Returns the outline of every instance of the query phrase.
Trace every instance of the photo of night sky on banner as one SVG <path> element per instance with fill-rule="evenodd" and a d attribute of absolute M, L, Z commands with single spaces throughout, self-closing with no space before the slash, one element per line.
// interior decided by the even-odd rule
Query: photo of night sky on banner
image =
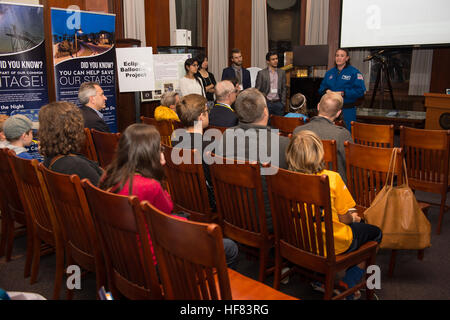
<path fill-rule="evenodd" d="M 69 101 L 79 105 L 78 96 L 78 89 L 83 82 L 98 82 L 103 89 L 107 98 L 106 107 L 102 112 L 105 120 L 112 132 L 117 132 L 116 108 L 115 53 L 114 39 L 115 35 L 115 15 L 51 8 L 53 59 L 55 67 L 55 74 L 56 96 L 57 100 Z"/>

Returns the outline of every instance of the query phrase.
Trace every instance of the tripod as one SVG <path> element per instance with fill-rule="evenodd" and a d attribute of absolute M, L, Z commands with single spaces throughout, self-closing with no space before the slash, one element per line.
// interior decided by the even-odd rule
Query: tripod
<path fill-rule="evenodd" d="M 379 67 L 375 85 L 372 96 L 370 107 L 371 108 L 373 107 L 380 82 L 381 82 L 380 91 L 381 89 L 381 95 L 380 108 L 383 109 L 384 103 L 384 84 L 383 75 L 388 86 L 388 88 L 390 95 L 393 109 L 396 109 L 394 98 L 393 91 L 390 79 L 389 71 L 387 66 L 386 59 L 382 57 L 378 56 L 374 56 L 373 58 L 382 65 Z"/>

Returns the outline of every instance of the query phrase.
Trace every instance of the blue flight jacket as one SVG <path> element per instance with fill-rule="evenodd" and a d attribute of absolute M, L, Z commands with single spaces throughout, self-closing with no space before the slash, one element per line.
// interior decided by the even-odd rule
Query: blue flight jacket
<path fill-rule="evenodd" d="M 359 70 L 354 67 L 350 65 L 344 68 L 340 73 L 336 67 L 335 67 L 327 71 L 319 89 L 319 94 L 323 95 L 327 89 L 334 91 L 344 91 L 344 104 L 350 104 L 355 102 L 359 98 L 363 96 L 366 90 L 363 76 Z"/>

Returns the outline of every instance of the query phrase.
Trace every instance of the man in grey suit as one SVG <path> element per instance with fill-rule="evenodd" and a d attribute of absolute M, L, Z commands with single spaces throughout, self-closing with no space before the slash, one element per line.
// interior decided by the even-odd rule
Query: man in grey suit
<path fill-rule="evenodd" d="M 287 90 L 286 85 L 286 76 L 285 71 L 277 68 L 278 64 L 278 56 L 276 52 L 270 51 L 266 54 L 266 59 L 268 67 L 258 72 L 255 87 L 262 92 L 266 99 L 270 116 L 272 114 L 283 116 L 285 107 Z"/>

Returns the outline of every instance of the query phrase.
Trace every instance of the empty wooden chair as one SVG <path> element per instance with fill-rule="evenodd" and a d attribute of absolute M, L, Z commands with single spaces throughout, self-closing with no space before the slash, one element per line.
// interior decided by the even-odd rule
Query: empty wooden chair
<path fill-rule="evenodd" d="M 68 175 L 57 173 L 46 168 L 43 164 L 39 164 L 38 168 L 43 176 L 50 195 L 51 200 L 55 209 L 55 214 L 60 223 L 65 246 L 66 260 L 66 266 L 77 265 L 88 271 L 96 272 L 96 279 L 97 291 L 106 284 L 103 258 L 95 230 L 94 225 L 86 198 L 80 182 L 80 178 L 76 175 Z M 68 298 L 72 299 L 73 290 L 68 290 Z"/>
<path fill-rule="evenodd" d="M 38 160 L 28 160 L 17 157 L 13 151 L 9 151 L 9 160 L 12 168 L 24 209 L 31 219 L 33 227 L 33 259 L 30 283 L 34 284 L 37 280 L 39 268 L 41 252 L 41 241 L 55 249 L 56 257 L 56 266 L 53 299 L 59 299 L 60 292 L 63 280 L 64 264 L 64 245 L 59 223 L 55 215 L 54 209 L 46 186 L 41 173 L 38 169 Z"/>
<path fill-rule="evenodd" d="M 411 189 L 440 194 L 441 198 L 438 224 L 436 229 L 437 235 L 441 233 L 442 224 L 444 213 L 448 208 L 446 205 L 447 192 L 449 191 L 449 166 L 450 130 L 429 130 L 409 128 L 400 126 L 400 144 L 404 151 L 406 162 L 409 184 Z"/>
<path fill-rule="evenodd" d="M 198 150 L 182 149 L 164 146 L 164 152 L 166 163 L 164 167 L 172 200 L 174 204 L 174 212 L 182 211 L 191 214 L 190 219 L 195 221 L 204 222 L 211 222 L 216 219 L 217 215 L 213 214 L 210 205 L 208 191 L 206 185 L 206 180 L 202 163 L 202 156 Z M 172 154 L 177 156 L 181 163 L 175 163 Z"/>
<path fill-rule="evenodd" d="M 356 203 L 356 207 L 360 216 L 364 217 L 363 213 L 370 205 L 380 190 L 384 187 L 389 169 L 393 148 L 379 148 L 345 142 L 346 161 L 347 169 L 347 186 Z M 397 148 L 397 152 L 396 163 L 393 164 L 394 177 L 396 177 L 398 182 L 402 183 L 404 174 L 403 169 L 403 152 L 401 148 Z M 392 276 L 394 269 L 396 260 L 397 250 L 392 250 L 389 268 L 388 275 Z M 419 250 L 419 259 L 421 260 L 423 257 L 424 250 Z M 427 210 L 425 206 L 421 205 L 422 210 Z"/>
<path fill-rule="evenodd" d="M 317 272 L 325 276 L 321 280 L 325 285 L 324 299 L 340 299 L 353 293 L 357 290 L 365 287 L 366 280 L 364 279 L 352 288 L 348 289 L 333 297 L 332 298 L 333 288 L 336 273 L 365 261 L 367 266 L 374 264 L 376 251 L 378 243 L 373 241 L 365 243 L 357 250 L 347 254 L 335 255 L 329 180 L 328 176 L 308 175 L 280 169 L 277 174 L 266 177 L 267 181 L 275 232 L 275 269 L 274 288 L 278 290 L 280 282 L 283 258 L 301 267 L 310 271 L 309 276 L 314 278 L 313 272 Z M 367 289 L 367 298 L 370 299 L 372 295 L 372 290 Z"/>
<path fill-rule="evenodd" d="M 33 238 L 32 225 L 23 208 L 16 182 L 15 183 L 14 175 L 8 160 L 8 149 L 0 149 L 0 163 L 2 164 L 0 167 L 0 187 L 1 201 L 0 205 L 2 224 L 0 246 L 0 257 L 6 254 L 6 262 L 12 261 L 11 260 L 14 238 L 23 234 L 26 233 L 27 237 L 26 254 L 26 258 L 24 274 L 25 278 L 30 276 L 33 250 Z M 16 223 L 18 227 L 14 227 Z"/>
<path fill-rule="evenodd" d="M 352 121 L 351 124 L 352 128 L 351 132 L 354 143 L 375 147 L 390 148 L 394 148 L 394 125 L 380 125 L 361 123 Z"/>
<path fill-rule="evenodd" d="M 98 160 L 94 144 L 93 142 L 91 133 L 89 128 L 84 128 L 85 136 L 86 136 L 85 143 L 84 143 L 80 152 L 83 155 L 87 158 L 93 161 L 98 162 Z"/>
<path fill-rule="evenodd" d="M 266 275 L 266 267 L 268 260 L 268 254 L 269 250 L 273 245 L 273 234 L 269 234 L 267 226 L 267 222 L 262 183 L 259 164 L 239 161 L 232 159 L 226 159 L 215 155 L 217 161 L 210 166 L 210 170 L 213 183 L 219 220 L 219 224 L 223 227 L 224 236 L 242 244 L 258 249 L 259 253 L 259 281 L 263 282 Z"/>
<path fill-rule="evenodd" d="M 292 118 L 274 115 L 270 115 L 270 125 L 275 128 L 279 129 L 281 135 L 285 136 L 289 136 L 289 134 L 292 134 L 295 128 L 305 123 L 303 119 L 304 118 Z"/>
<path fill-rule="evenodd" d="M 91 128 L 91 133 L 96 152 L 98 159 L 99 164 L 102 168 L 106 168 L 111 162 L 115 155 L 116 150 L 120 137 L 120 133 L 111 133 L 101 132 Z"/>
<path fill-rule="evenodd" d="M 323 145 L 324 151 L 324 161 L 328 170 L 330 170 L 338 172 L 337 161 L 337 150 L 336 141 L 334 140 L 321 140 Z"/>
<path fill-rule="evenodd" d="M 104 191 L 92 185 L 89 180 L 83 179 L 82 183 L 95 224 L 96 229 L 101 245 L 105 260 L 109 288 L 114 298 L 126 297 L 133 300 L 162 299 L 162 294 L 149 243 L 150 236 L 136 196 L 123 196 Z"/>
<path fill-rule="evenodd" d="M 141 205 L 150 226 L 153 243 L 166 299 L 191 300 L 291 300 L 295 298 L 275 290 L 266 285 L 251 279 L 231 269 L 227 269 L 220 226 L 213 224 L 207 224 L 177 219 L 165 214 L 154 207 L 145 200 Z"/>

